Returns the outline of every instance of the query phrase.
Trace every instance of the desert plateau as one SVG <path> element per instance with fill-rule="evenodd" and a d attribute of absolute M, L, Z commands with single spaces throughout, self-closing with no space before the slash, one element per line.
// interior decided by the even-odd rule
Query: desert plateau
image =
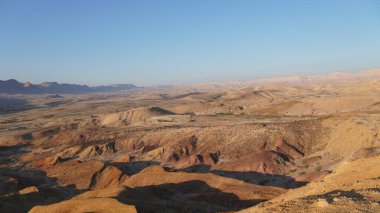
<path fill-rule="evenodd" d="M 248 82 L 232 83 L 209 84 L 180 85 L 173 87 L 138 88 L 124 92 L 70 94 L 3 94 L 1 98 L 0 137 L 0 212 L 245 212 L 380 212 L 380 90 L 379 69 L 352 74 L 342 82 L 331 73 L 309 83 L 288 80 L 298 78 L 290 77 Z"/>

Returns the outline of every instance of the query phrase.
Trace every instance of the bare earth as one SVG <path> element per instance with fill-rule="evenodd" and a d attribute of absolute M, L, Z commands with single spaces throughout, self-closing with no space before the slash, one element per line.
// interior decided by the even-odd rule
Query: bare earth
<path fill-rule="evenodd" d="M 243 85 L 208 89 L 207 85 L 179 86 L 175 88 L 144 89 L 123 93 L 105 93 L 51 96 L 47 95 L 2 95 L 0 105 L 0 212 L 220 212 L 380 212 L 380 80 L 363 80 L 359 79 L 342 82 L 326 82 L 302 84 L 270 84 L 258 86 Z"/>

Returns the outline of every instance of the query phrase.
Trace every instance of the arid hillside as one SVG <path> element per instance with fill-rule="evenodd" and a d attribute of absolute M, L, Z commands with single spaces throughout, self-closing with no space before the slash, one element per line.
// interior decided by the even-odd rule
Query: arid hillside
<path fill-rule="evenodd" d="M 339 74 L 334 74 L 331 81 L 318 76 L 308 79 L 321 78 L 321 82 L 305 84 L 270 84 L 255 86 L 247 84 L 234 88 L 204 89 L 204 85 L 197 89 L 187 87 L 144 89 L 122 93 L 111 93 L 44 95 L 0 95 L 0 212 L 232 212 L 380 212 L 380 80 L 367 79 Z M 336 78 L 343 77 L 347 82 L 335 82 Z M 371 71 L 364 74 L 372 76 Z"/>

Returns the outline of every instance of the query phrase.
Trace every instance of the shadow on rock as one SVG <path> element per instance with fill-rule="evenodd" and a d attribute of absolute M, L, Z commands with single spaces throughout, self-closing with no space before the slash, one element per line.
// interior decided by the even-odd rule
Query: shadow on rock
<path fill-rule="evenodd" d="M 241 200 L 239 197 L 232 193 L 226 193 L 210 186 L 205 182 L 198 180 L 193 180 L 180 183 L 175 183 L 138 187 L 131 189 L 131 188 L 119 196 L 118 200 L 123 203 L 136 206 L 138 212 L 209 212 L 232 211 L 237 211 L 257 204 L 266 200 Z"/>
<path fill-rule="evenodd" d="M 29 152 L 24 149 L 28 145 L 18 145 L 14 146 L 0 147 L 0 156 L 1 162 L 9 162 L 8 164 L 2 163 L 0 170 L 0 212 L 26 212 L 36 205 L 46 205 L 62 201 L 70 198 L 82 192 L 82 191 L 76 189 L 74 185 L 68 186 L 59 186 L 56 179 L 48 177 L 46 173 L 43 171 L 32 169 L 24 169 L 21 165 L 13 166 L 13 161 L 22 154 Z"/>
<path fill-rule="evenodd" d="M 196 165 L 181 170 L 181 171 L 195 173 L 210 173 L 221 176 L 235 179 L 243 181 L 247 183 L 255 184 L 265 186 L 272 186 L 287 189 L 291 189 L 300 187 L 305 185 L 309 182 L 297 181 L 293 178 L 289 176 L 284 175 L 272 174 L 263 173 L 250 171 L 234 171 L 216 170 L 212 170 L 210 165 Z"/>
<path fill-rule="evenodd" d="M 148 167 L 154 165 L 160 165 L 160 163 L 155 161 L 132 161 L 130 162 L 112 162 L 111 165 L 116 167 L 122 171 L 129 176 L 139 173 L 139 172 Z"/>

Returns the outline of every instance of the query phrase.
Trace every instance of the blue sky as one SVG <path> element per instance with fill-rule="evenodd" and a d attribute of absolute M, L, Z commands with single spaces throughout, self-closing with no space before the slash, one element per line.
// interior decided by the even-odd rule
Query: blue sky
<path fill-rule="evenodd" d="M 171 84 L 216 81 L 245 80 L 271 76 L 299 74 L 303 75 L 336 71 L 356 71 L 380 66 L 380 1 L 352 0 L 323 0 L 319 1 L 299 0 L 226 0 L 77 0 L 54 1 L 50 0 L 0 0 L 0 79 L 16 78 L 21 81 L 29 81 L 37 83 L 45 81 L 54 81 L 94 85 L 116 83 L 133 83 L 139 85 L 148 85 Z"/>

